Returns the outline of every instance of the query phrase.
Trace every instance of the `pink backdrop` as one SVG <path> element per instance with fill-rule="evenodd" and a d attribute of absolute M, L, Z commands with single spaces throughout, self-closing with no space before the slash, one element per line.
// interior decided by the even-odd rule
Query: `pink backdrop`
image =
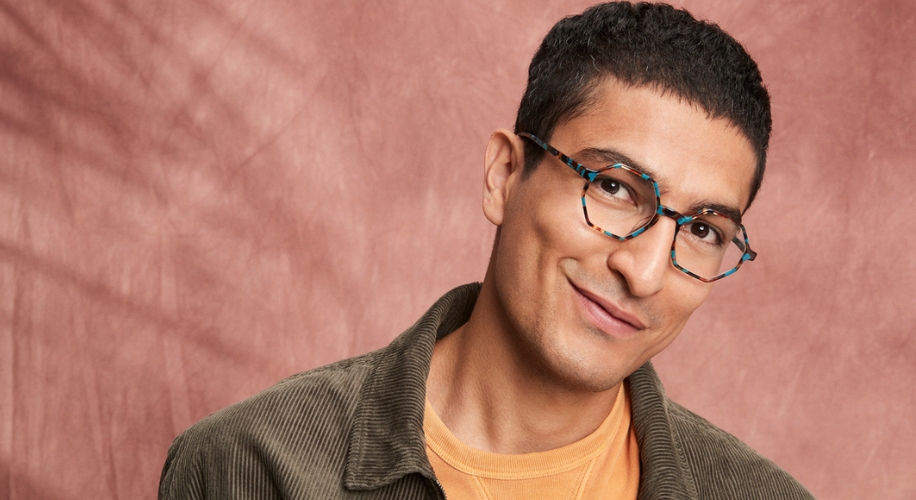
<path fill-rule="evenodd" d="M 452 2 L 291 0 L 1 0 L 0 5 L 0 499 L 152 499 L 168 445 L 178 432 L 209 413 L 257 392 L 287 375 L 385 345 L 451 286 L 482 278 L 493 234 L 480 209 L 483 146 L 492 128 L 511 126 L 532 50 L 555 20 L 586 7 L 588 1 L 461 0 Z M 671 395 L 772 458 L 824 499 L 916 498 L 916 303 L 916 218 L 916 56 L 916 4 L 907 0 L 764 1 L 686 0 L 677 3 L 718 22 L 742 41 L 757 59 L 774 99 L 775 127 L 768 178 L 747 223 L 760 259 L 720 285 L 676 343 L 656 360 Z"/>

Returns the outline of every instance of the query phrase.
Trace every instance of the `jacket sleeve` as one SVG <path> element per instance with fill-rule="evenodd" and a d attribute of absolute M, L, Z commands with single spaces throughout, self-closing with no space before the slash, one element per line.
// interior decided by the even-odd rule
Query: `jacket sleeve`
<path fill-rule="evenodd" d="M 158 496 L 159 500 L 268 500 L 284 498 L 278 489 L 268 462 L 263 459 L 264 450 L 220 429 L 207 429 L 205 425 L 197 425 L 176 438 L 171 446 L 161 475 Z"/>
<path fill-rule="evenodd" d="M 158 500 L 175 500 L 179 499 L 190 500 L 201 500 L 206 498 L 204 488 L 205 478 L 199 465 L 193 458 L 182 455 L 184 438 L 183 434 L 175 439 L 169 449 L 166 461 L 161 474 L 158 495 Z"/>

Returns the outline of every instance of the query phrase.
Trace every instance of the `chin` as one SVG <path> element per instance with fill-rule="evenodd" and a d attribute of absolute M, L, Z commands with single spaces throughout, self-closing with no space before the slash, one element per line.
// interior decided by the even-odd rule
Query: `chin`
<path fill-rule="evenodd" d="M 572 391 L 597 393 L 609 391 L 614 388 L 636 369 L 628 371 L 622 368 L 612 369 L 606 363 L 590 360 L 588 362 L 569 360 L 554 371 L 556 377 Z"/>
<path fill-rule="evenodd" d="M 577 392 L 601 393 L 609 391 L 616 388 L 627 376 L 613 376 L 615 377 L 597 378 L 582 378 L 571 381 L 571 387 Z"/>

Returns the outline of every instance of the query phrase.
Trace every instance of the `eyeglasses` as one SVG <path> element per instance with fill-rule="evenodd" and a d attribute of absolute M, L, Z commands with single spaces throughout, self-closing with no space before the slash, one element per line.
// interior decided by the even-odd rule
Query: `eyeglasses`
<path fill-rule="evenodd" d="M 619 163 L 592 171 L 530 133 L 518 133 L 519 136 L 530 140 L 567 165 L 586 181 L 581 199 L 585 220 L 588 226 L 609 237 L 622 241 L 634 238 L 653 226 L 662 216 L 674 219 L 677 225 L 671 248 L 671 259 L 675 268 L 703 282 L 712 282 L 735 273 L 745 261 L 754 260 L 757 254 L 750 248 L 746 231 L 740 221 L 710 208 L 703 208 L 692 215 L 683 215 L 661 204 L 659 186 L 650 176 L 624 164 Z"/>

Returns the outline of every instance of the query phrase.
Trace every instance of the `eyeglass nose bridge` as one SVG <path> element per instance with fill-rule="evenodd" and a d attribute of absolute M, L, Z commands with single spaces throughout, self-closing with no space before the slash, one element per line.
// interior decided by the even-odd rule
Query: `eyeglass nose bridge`
<path fill-rule="evenodd" d="M 659 203 L 656 210 L 655 215 L 649 222 L 624 237 L 618 236 L 598 228 L 592 224 L 589 218 L 584 193 L 582 199 L 582 203 L 585 214 L 586 222 L 591 226 L 606 235 L 620 241 L 626 241 L 634 238 L 642 234 L 653 226 L 660 220 L 659 216 L 667 217 L 675 220 L 678 228 L 685 223 L 691 221 L 692 217 L 685 216 L 674 210 Z M 674 246 L 677 236 L 677 231 L 676 229 L 672 243 L 672 251 L 674 251 Z M 587 183 L 585 189 L 589 188 Z"/>
<path fill-rule="evenodd" d="M 657 223 L 660 217 L 666 217 L 675 221 L 677 227 L 678 229 L 684 224 L 694 219 L 694 217 L 686 216 L 667 206 L 658 203 L 656 211 L 656 217 L 640 231 L 640 233 Z M 677 229 L 676 229 L 674 237 L 676 241 L 677 233 Z M 672 252 L 673 250 L 674 242 L 672 242 Z"/>
<path fill-rule="evenodd" d="M 656 212 L 657 215 L 667 217 L 673 219 L 677 224 L 679 226 L 691 220 L 692 217 L 685 216 L 671 208 L 663 205 L 662 206 L 659 202 Z"/>

